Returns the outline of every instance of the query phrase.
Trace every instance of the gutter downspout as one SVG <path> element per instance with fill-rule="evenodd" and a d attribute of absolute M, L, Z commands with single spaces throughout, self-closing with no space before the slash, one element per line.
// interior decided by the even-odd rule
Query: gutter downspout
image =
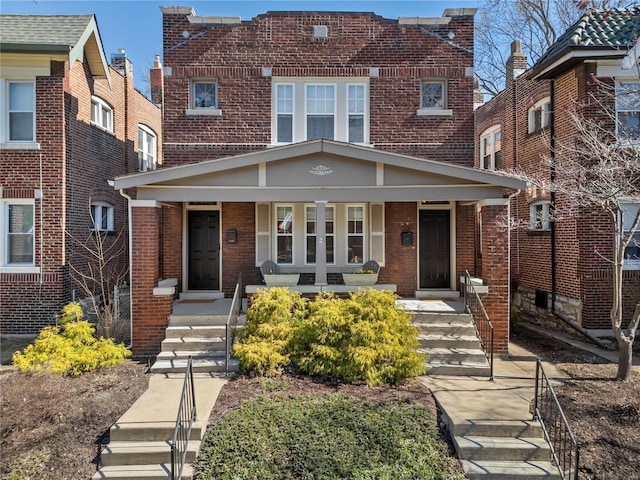
<path fill-rule="evenodd" d="M 575 321 L 568 318 L 556 310 L 557 286 L 556 247 L 556 224 L 553 220 L 551 223 L 551 280 L 552 286 L 551 297 L 552 301 L 551 308 L 551 312 L 554 316 L 573 329 L 582 335 L 597 346 L 606 350 L 608 347 L 597 338 L 591 334 Z M 550 178 L 552 184 L 555 180 L 556 173 L 555 168 L 555 146 L 556 142 L 555 127 L 555 114 L 554 119 L 551 123 L 550 128 L 550 146 L 552 162 L 550 169 Z M 550 96 L 551 100 L 550 111 L 555 113 L 555 81 L 551 79 L 551 89 Z M 550 195 L 551 204 L 554 209 L 556 199 L 555 192 L 551 190 Z"/>
<path fill-rule="evenodd" d="M 132 279 L 132 210 L 131 204 L 132 198 L 124 192 L 124 189 L 119 189 L 119 194 L 127 200 L 128 222 L 128 228 L 129 232 L 128 239 L 129 273 L 129 281 L 130 289 L 129 296 L 130 332 L 130 343 L 127 348 L 131 350 L 133 342 L 133 300 L 132 296 L 133 292 Z"/>
<path fill-rule="evenodd" d="M 508 240 L 507 244 L 508 248 L 507 258 L 508 262 L 508 297 L 507 295 L 509 317 L 511 314 L 512 303 L 511 305 L 512 297 L 511 264 L 511 229 L 508 224 L 507 232 L 508 236 Z M 507 221 L 510 222 L 511 218 L 511 203 L 512 199 L 516 197 L 522 192 L 519 188 L 515 192 L 508 196 L 508 204 Z M 518 234 L 516 232 L 516 239 L 518 238 Z M 516 212 L 518 210 L 516 204 Z"/>

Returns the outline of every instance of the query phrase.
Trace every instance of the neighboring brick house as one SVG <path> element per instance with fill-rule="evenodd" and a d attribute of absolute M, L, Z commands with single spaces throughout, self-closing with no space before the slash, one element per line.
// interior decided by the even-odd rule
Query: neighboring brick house
<path fill-rule="evenodd" d="M 161 157 L 161 110 L 134 88 L 131 64 L 123 52 L 113 55 L 111 66 L 106 62 L 95 15 L 46 16 L 18 15 L 0 15 L 0 105 L 1 111 L 0 132 L 0 329 L 3 334 L 35 334 L 44 326 L 53 323 L 62 306 L 76 296 L 84 296 L 74 283 L 70 273 L 70 264 L 81 270 L 85 268 L 79 244 L 98 232 L 106 237 L 106 244 L 114 242 L 120 231 L 125 230 L 120 240 L 127 247 L 127 201 L 107 183 L 116 176 L 138 171 L 139 167 L 152 169 Z M 126 269 L 126 253 L 122 258 Z"/>
<path fill-rule="evenodd" d="M 622 70 L 620 65 L 640 31 L 640 8 L 604 10 L 590 10 L 547 51 L 533 68 L 527 70 L 527 60 L 517 41 L 513 43 L 507 66 L 506 89 L 476 111 L 476 167 L 489 170 L 518 168 L 527 172 L 551 173 L 543 158 L 552 156 L 551 145 L 570 145 L 578 135 L 569 114 L 573 106 L 588 103 L 589 95 L 599 92 L 594 78 L 618 85 L 622 83 L 640 93 L 638 68 Z M 572 321 L 586 329 L 611 329 L 610 314 L 612 292 L 612 268 L 605 258 L 611 251 L 611 223 L 600 209 L 583 209 L 579 216 L 562 218 L 550 222 L 549 212 L 552 201 L 558 202 L 560 211 L 565 198 L 530 188 L 514 199 L 512 211 L 518 222 L 527 224 L 528 228 L 517 228 L 512 237 L 512 255 L 513 305 L 516 310 L 541 322 L 560 323 L 558 317 Z M 640 297 L 640 259 L 637 246 L 629 247 L 624 276 L 624 300 L 625 318 L 630 318 Z M 635 101 L 616 112 L 631 127 L 640 123 L 640 103 Z M 602 125 L 616 128 L 610 119 L 602 118 Z M 598 109 L 583 110 L 594 119 Z"/>
<path fill-rule="evenodd" d="M 488 293 L 484 301 L 496 328 L 496 351 L 506 352 L 508 343 L 508 236 L 494 226 L 507 211 L 505 195 L 524 186 L 522 182 L 474 169 L 474 102 L 473 51 L 474 9 L 446 9 L 443 17 L 386 19 L 371 13 L 319 12 L 269 12 L 246 22 L 234 17 L 199 16 L 189 7 L 162 7 L 164 50 L 164 167 L 156 171 L 116 179 L 115 187 L 130 193 L 133 219 L 133 354 L 158 353 L 175 295 L 231 296 L 240 271 L 246 284 L 260 285 L 260 264 L 274 260 L 282 271 L 301 272 L 301 282 L 309 292 L 341 283 L 341 273 L 356 270 L 373 258 L 382 266 L 378 281 L 407 297 L 459 295 L 459 278 L 465 271 L 476 272 L 475 209 L 483 210 L 482 240 Z"/>

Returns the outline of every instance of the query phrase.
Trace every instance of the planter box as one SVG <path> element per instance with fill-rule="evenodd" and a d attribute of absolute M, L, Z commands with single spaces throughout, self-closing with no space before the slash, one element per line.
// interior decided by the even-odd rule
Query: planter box
<path fill-rule="evenodd" d="M 281 286 L 296 286 L 299 280 L 300 274 L 265 274 L 264 277 L 265 282 L 268 287 Z"/>
<path fill-rule="evenodd" d="M 377 281 L 378 277 L 378 273 L 365 273 L 361 274 L 353 273 L 342 273 L 343 280 L 345 285 L 357 286 L 361 286 L 374 285 Z"/>

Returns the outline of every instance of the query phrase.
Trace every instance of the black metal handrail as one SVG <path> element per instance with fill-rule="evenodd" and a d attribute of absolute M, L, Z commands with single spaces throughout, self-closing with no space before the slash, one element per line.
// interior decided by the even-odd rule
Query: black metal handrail
<path fill-rule="evenodd" d="M 183 468 L 186 462 L 187 449 L 193 423 L 197 419 L 196 412 L 195 388 L 194 384 L 193 373 L 192 358 L 189 357 L 179 405 L 173 438 L 171 444 L 171 480 L 181 480 Z"/>
<path fill-rule="evenodd" d="M 240 272 L 238 277 L 230 310 L 226 324 L 225 331 L 225 372 L 228 373 L 229 362 L 231 353 L 231 350 L 235 336 L 239 316 L 242 310 L 242 272 Z"/>
<path fill-rule="evenodd" d="M 559 470 L 562 479 L 578 480 L 578 471 L 580 452 L 580 447 L 573 434 L 555 393 L 543 368 L 540 359 L 537 359 L 535 384 L 534 415 L 534 420 L 539 420 L 541 424 L 547 441 L 550 445 L 553 459 Z"/>
<path fill-rule="evenodd" d="M 488 361 L 490 369 L 490 380 L 493 380 L 494 364 L 494 329 L 482 301 L 473 284 L 469 272 L 465 270 L 464 293 L 465 308 L 466 312 L 470 314 L 473 320 L 477 334 L 481 344 L 481 347 Z"/>

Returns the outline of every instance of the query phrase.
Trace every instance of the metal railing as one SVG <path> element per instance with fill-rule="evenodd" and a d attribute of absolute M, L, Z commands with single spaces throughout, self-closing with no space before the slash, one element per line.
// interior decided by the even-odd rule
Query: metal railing
<path fill-rule="evenodd" d="M 490 380 L 493 380 L 494 364 L 494 329 L 492 324 L 481 300 L 472 282 L 469 272 L 465 270 L 464 294 L 465 308 L 467 313 L 471 314 L 481 345 L 481 347 L 488 361 L 490 369 Z"/>
<path fill-rule="evenodd" d="M 242 311 L 242 272 L 240 272 L 238 276 L 233 298 L 225 329 L 225 372 L 228 373 L 229 362 L 231 353 L 231 350 L 235 336 L 239 316 Z"/>
<path fill-rule="evenodd" d="M 540 359 L 537 359 L 535 384 L 534 415 L 534 420 L 539 420 L 541 424 L 547 441 L 550 445 L 553 459 L 559 470 L 562 479 L 573 480 L 578 480 L 578 471 L 580 452 L 580 446 L 577 442 L 571 430 L 555 393 L 543 368 Z"/>
<path fill-rule="evenodd" d="M 193 423 L 196 419 L 196 409 L 195 390 L 193 376 L 192 358 L 189 357 L 185 379 L 183 385 L 173 437 L 171 444 L 171 480 L 181 480 L 183 468 L 186 462 L 187 448 Z"/>

